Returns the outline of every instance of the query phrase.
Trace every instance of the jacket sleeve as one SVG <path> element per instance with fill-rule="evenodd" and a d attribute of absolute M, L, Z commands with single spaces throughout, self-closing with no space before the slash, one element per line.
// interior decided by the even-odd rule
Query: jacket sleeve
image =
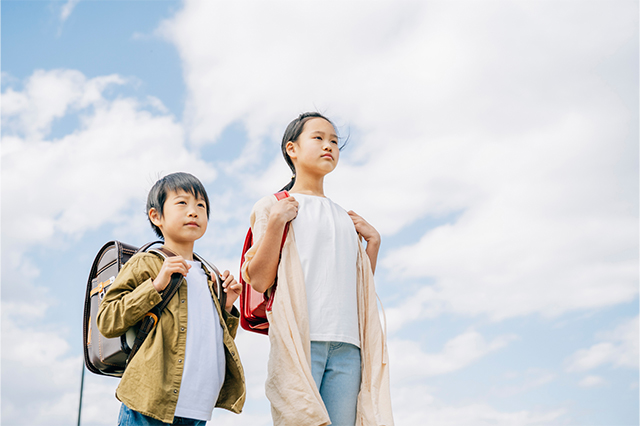
<path fill-rule="evenodd" d="M 254 206 L 250 218 L 250 222 L 253 238 L 253 245 L 245 254 L 245 260 L 241 267 L 241 272 L 243 280 L 248 284 L 250 284 L 250 278 L 248 272 L 248 267 L 256 252 L 257 248 L 259 242 L 265 234 L 269 218 L 271 207 L 278 201 L 272 194 L 259 200 Z"/>
<path fill-rule="evenodd" d="M 237 308 L 234 305 L 230 313 L 223 309 L 223 318 L 227 326 L 229 333 L 233 339 L 235 339 L 237 332 L 239 321 L 240 314 Z"/>
<path fill-rule="evenodd" d="M 159 271 L 158 260 L 152 254 L 140 253 L 130 259 L 119 272 L 100 304 L 96 320 L 99 331 L 108 339 L 122 335 L 131 327 L 140 321 L 146 313 L 162 301 L 160 294 L 154 288 L 152 282 Z"/>

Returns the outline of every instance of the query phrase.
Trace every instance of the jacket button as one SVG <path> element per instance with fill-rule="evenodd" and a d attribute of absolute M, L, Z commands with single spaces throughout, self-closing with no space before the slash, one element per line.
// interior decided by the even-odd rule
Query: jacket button
<path fill-rule="evenodd" d="M 181 331 L 185 331 L 185 328 L 183 327 L 181 327 Z"/>
<path fill-rule="evenodd" d="M 150 305 L 154 305 L 154 301 L 150 301 Z"/>
<path fill-rule="evenodd" d="M 177 390 L 174 389 L 173 392 L 175 394 L 177 394 Z"/>
<path fill-rule="evenodd" d="M 182 298 L 181 303 L 185 303 L 185 300 L 183 299 Z"/>
<path fill-rule="evenodd" d="M 182 359 L 179 359 L 178 362 L 181 363 L 182 363 Z"/>

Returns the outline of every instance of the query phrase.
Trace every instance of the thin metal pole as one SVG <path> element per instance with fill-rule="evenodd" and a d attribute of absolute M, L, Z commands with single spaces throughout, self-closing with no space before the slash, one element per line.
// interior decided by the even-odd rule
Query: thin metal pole
<path fill-rule="evenodd" d="M 78 415 L 77 422 L 77 426 L 81 426 L 81 415 L 83 396 L 83 390 L 84 380 L 85 368 L 84 361 L 83 359 L 82 369 L 81 380 L 80 395 L 79 400 Z"/>

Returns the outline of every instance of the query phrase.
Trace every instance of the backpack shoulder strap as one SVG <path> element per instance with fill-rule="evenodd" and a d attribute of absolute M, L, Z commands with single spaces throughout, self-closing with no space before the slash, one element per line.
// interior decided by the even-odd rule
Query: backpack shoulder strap
<path fill-rule="evenodd" d="M 182 282 L 183 276 L 179 273 L 172 274 L 170 282 L 167 286 L 161 293 L 162 301 L 146 314 L 143 319 L 127 360 L 127 364 L 133 358 L 144 341 L 152 329 L 157 325 L 162 314 L 165 308 L 173 297 L 177 292 Z M 164 259 L 177 255 L 164 247 L 159 247 L 161 248 L 148 250 L 150 252 Z M 156 242 L 143 246 L 145 250 L 141 249 L 138 251 L 145 251 Z"/>
<path fill-rule="evenodd" d="M 223 282 L 220 272 L 214 264 L 210 263 L 205 259 L 196 253 L 194 251 L 194 259 L 200 261 L 205 269 L 208 271 L 211 276 L 212 281 L 215 281 L 215 285 L 214 290 L 215 291 L 219 301 L 221 309 L 225 309 L 226 303 L 227 294 L 222 286 Z"/>

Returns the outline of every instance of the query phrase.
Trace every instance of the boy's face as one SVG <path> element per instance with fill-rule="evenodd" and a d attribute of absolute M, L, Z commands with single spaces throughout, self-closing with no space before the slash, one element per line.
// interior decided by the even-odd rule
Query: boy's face
<path fill-rule="evenodd" d="M 203 236 L 207 228 L 207 224 L 206 201 L 201 198 L 197 198 L 192 194 L 183 190 L 176 192 L 172 191 L 168 192 L 164 207 L 163 215 L 160 217 L 157 211 L 153 208 L 149 211 L 149 216 L 153 223 L 161 229 L 165 242 L 186 243 L 192 243 Z"/>

